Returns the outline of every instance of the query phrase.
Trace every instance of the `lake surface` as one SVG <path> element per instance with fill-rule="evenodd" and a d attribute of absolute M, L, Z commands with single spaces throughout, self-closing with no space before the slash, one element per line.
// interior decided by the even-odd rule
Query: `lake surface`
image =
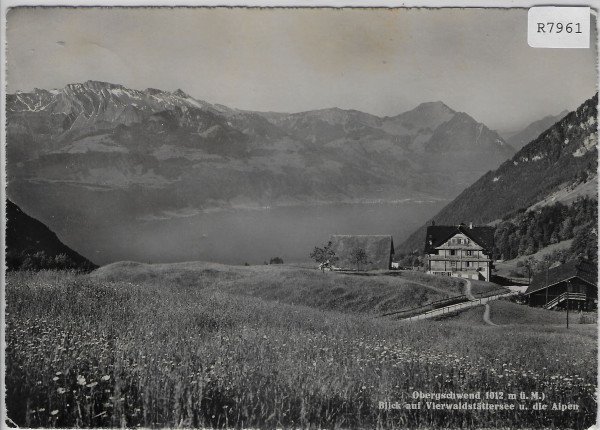
<path fill-rule="evenodd" d="M 82 254 L 98 264 L 127 260 L 154 263 L 200 260 L 230 264 L 260 264 L 274 257 L 281 257 L 285 263 L 310 261 L 309 255 L 315 246 L 326 245 L 330 234 L 392 234 L 395 244 L 399 244 L 445 205 L 446 201 L 406 201 L 399 203 L 337 204 L 251 209 L 224 210 L 185 217 L 176 217 L 160 220 L 132 221 L 101 226 L 85 232 L 86 239 L 71 237 L 70 243 Z"/>

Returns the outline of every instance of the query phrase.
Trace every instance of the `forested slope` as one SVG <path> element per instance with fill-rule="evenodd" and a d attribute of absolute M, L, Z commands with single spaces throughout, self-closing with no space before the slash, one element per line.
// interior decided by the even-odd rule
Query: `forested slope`
<path fill-rule="evenodd" d="M 499 220 L 518 210 L 524 210 L 558 189 L 569 187 L 594 179 L 597 172 L 598 155 L 597 146 L 597 112 L 598 94 L 585 102 L 575 111 L 570 113 L 523 148 L 511 159 L 503 163 L 497 170 L 488 172 L 426 223 L 434 220 L 439 225 L 465 223 L 484 224 Z M 422 251 L 424 241 L 426 224 L 415 232 L 397 249 L 401 252 Z"/>

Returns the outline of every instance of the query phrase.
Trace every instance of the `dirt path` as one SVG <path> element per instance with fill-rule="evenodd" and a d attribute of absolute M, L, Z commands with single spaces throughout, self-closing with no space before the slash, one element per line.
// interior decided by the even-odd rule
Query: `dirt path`
<path fill-rule="evenodd" d="M 486 324 L 493 326 L 498 326 L 498 325 L 492 322 L 490 318 L 490 307 L 488 303 L 485 303 L 485 310 L 483 315 L 483 319 Z"/>
<path fill-rule="evenodd" d="M 472 301 L 477 300 L 472 294 L 471 292 L 472 284 L 471 286 L 471 281 L 467 279 L 463 279 L 466 281 L 465 286 L 465 295 L 468 299 Z"/>

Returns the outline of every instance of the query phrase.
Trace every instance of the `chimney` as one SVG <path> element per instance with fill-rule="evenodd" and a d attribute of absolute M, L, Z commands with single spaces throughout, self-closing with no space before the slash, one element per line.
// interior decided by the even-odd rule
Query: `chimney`
<path fill-rule="evenodd" d="M 471 221 L 469 224 L 469 229 L 473 229 L 473 224 Z"/>
<path fill-rule="evenodd" d="M 432 220 L 431 225 L 434 226 L 435 226 L 435 222 L 436 221 Z"/>

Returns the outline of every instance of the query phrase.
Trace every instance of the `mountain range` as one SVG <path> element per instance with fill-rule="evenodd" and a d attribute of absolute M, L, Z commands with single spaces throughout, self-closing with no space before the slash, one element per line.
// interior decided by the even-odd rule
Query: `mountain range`
<path fill-rule="evenodd" d="M 218 207 L 280 205 L 320 202 L 432 197 L 445 198 L 454 196 L 488 170 L 496 167 L 515 152 L 498 134 L 465 113 L 456 112 L 442 102 L 424 103 L 412 110 L 393 117 L 379 117 L 354 110 L 328 109 L 290 114 L 243 111 L 195 99 L 179 90 L 172 93 L 154 89 L 134 90 L 113 84 L 89 81 L 52 91 L 37 89 L 29 93 L 18 92 L 7 96 L 7 167 L 9 195 L 26 205 L 36 198 L 52 197 L 56 204 L 49 212 L 70 205 L 74 216 L 86 217 L 110 205 L 119 209 L 124 216 L 159 215 L 163 212 Z M 35 211 L 44 218 L 43 210 L 38 204 Z M 85 206 L 77 205 L 76 200 L 85 202 Z"/>
<path fill-rule="evenodd" d="M 568 193 L 574 191 L 578 195 L 589 195 L 596 199 L 598 194 L 597 177 L 598 160 L 597 115 L 598 93 L 586 101 L 574 111 L 569 113 L 526 145 L 510 159 L 501 164 L 499 168 L 484 175 L 427 222 L 433 221 L 437 224 L 447 224 L 454 225 L 463 222 L 472 222 L 478 224 L 494 223 L 515 213 L 559 201 L 569 202 Z M 426 228 L 424 224 L 404 242 L 396 246 L 401 252 L 422 251 Z"/>

